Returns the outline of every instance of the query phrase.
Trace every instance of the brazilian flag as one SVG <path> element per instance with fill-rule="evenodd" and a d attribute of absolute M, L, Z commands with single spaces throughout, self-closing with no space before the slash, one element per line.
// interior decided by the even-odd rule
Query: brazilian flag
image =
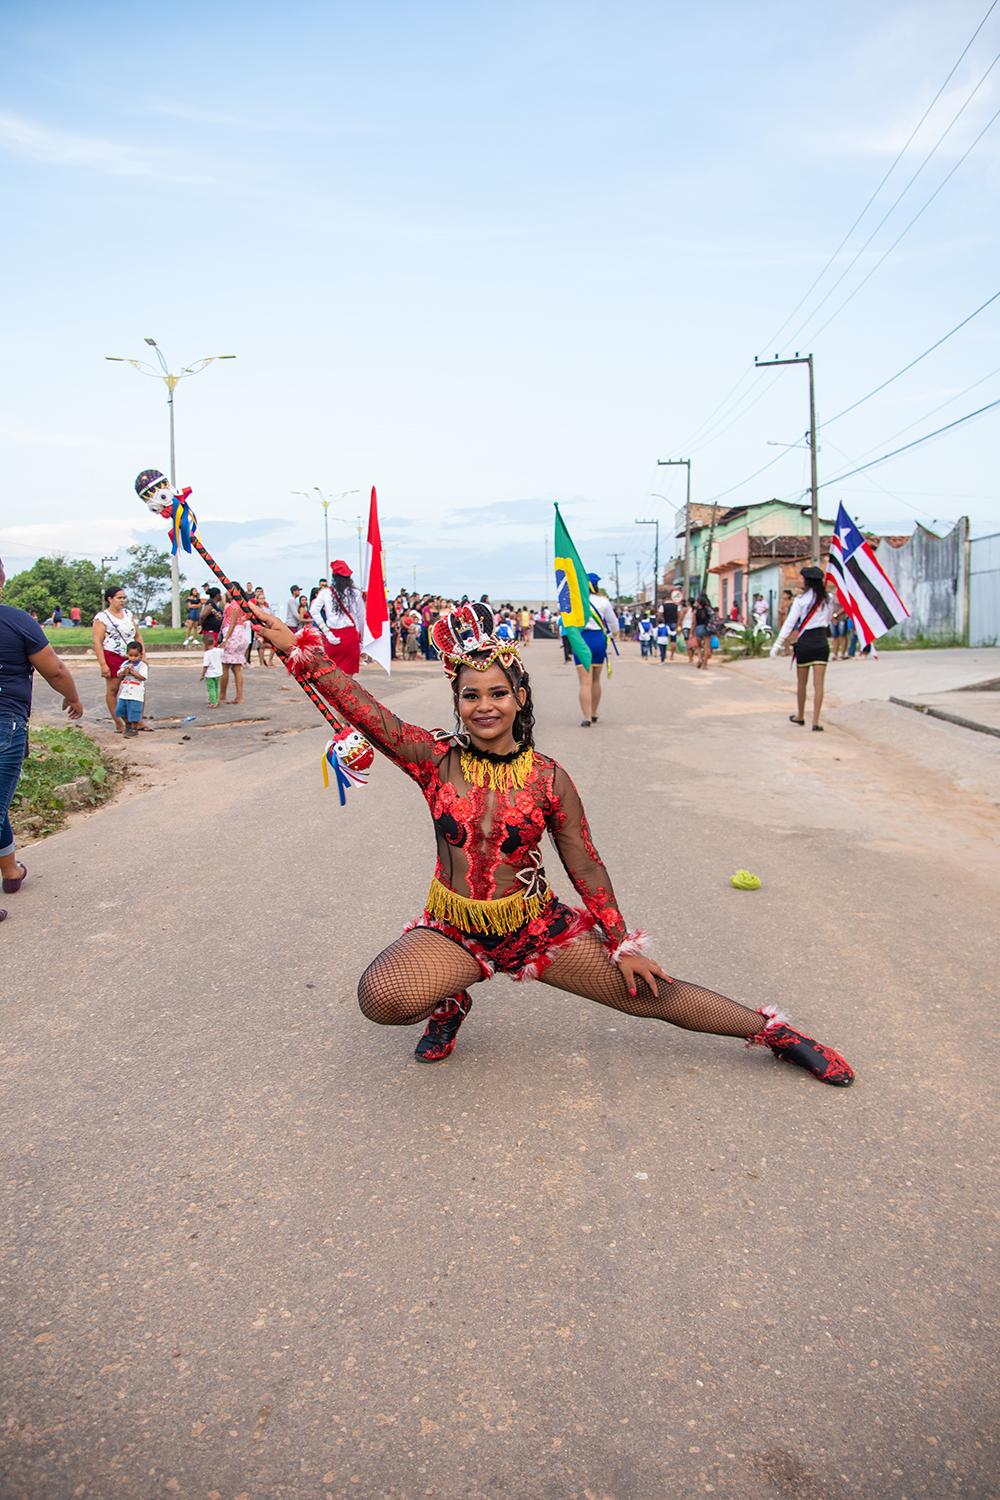
<path fill-rule="evenodd" d="M 591 620 L 590 586 L 583 563 L 567 530 L 556 503 L 554 558 L 558 607 L 561 615 L 565 635 L 569 640 L 577 661 L 589 669 L 592 663 L 592 654 L 581 633 Z"/>

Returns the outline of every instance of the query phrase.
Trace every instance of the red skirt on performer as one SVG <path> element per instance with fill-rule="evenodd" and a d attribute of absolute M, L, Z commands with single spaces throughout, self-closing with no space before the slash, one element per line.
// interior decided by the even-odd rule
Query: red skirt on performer
<path fill-rule="evenodd" d="M 342 671 L 351 676 L 357 675 L 360 669 L 361 642 L 359 633 L 356 628 L 337 626 L 334 633 L 338 638 L 336 645 L 324 635 L 323 643 L 326 654 Z"/>

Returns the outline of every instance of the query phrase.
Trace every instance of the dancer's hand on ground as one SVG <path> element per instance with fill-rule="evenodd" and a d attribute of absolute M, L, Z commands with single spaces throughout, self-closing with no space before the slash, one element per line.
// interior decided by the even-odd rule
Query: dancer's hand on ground
<path fill-rule="evenodd" d="M 631 954 L 618 959 L 617 964 L 625 979 L 630 996 L 635 996 L 637 992 L 638 982 L 643 979 L 653 995 L 657 995 L 656 979 L 659 978 L 668 983 L 673 983 L 673 979 L 655 962 L 641 955 Z"/>
<path fill-rule="evenodd" d="M 249 600 L 245 606 L 253 618 L 257 634 L 272 645 L 280 652 L 287 654 L 296 646 L 296 635 L 284 622 Z"/>

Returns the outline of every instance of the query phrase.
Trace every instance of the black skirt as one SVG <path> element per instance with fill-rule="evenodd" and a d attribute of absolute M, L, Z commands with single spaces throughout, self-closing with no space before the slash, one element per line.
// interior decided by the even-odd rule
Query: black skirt
<path fill-rule="evenodd" d="M 800 635 L 793 648 L 793 652 L 797 665 L 805 665 L 828 662 L 830 653 L 828 635 L 826 627 L 814 627 L 806 630 Z"/>

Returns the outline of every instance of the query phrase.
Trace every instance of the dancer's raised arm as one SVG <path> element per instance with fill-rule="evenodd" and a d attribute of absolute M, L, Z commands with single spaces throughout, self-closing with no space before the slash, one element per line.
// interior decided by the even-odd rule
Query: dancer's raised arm
<path fill-rule="evenodd" d="M 246 608 L 254 615 L 259 633 L 287 658 L 286 667 L 296 678 L 309 680 L 318 692 L 331 703 L 344 719 L 363 734 L 392 761 L 419 779 L 419 765 L 433 761 L 436 742 L 429 731 L 401 720 L 380 703 L 374 696 L 328 659 L 320 632 L 309 626 L 296 633 L 276 617 L 250 603 Z"/>

